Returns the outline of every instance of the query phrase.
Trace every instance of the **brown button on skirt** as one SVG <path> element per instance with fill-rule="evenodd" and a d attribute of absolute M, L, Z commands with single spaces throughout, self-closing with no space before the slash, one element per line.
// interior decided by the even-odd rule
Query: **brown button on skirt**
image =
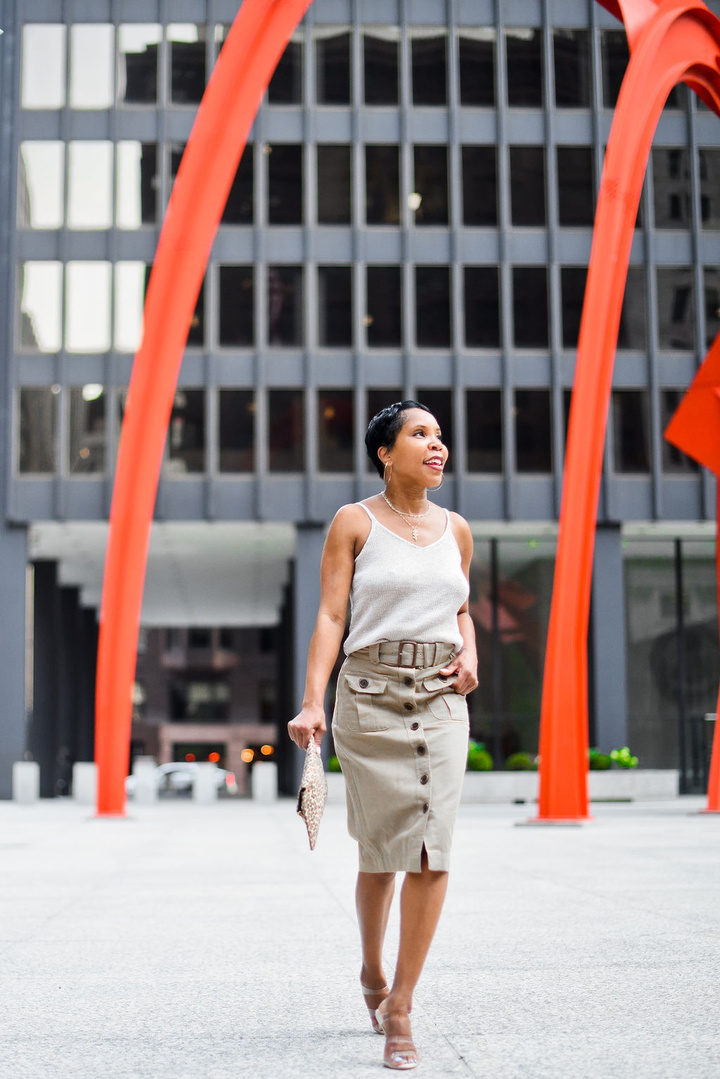
<path fill-rule="evenodd" d="M 468 713 L 465 697 L 453 691 L 453 678 L 439 676 L 454 654 L 454 646 L 443 644 L 394 653 L 395 642 L 384 642 L 348 655 L 339 673 L 332 729 L 336 752 L 345 777 L 349 833 L 359 844 L 359 869 L 365 872 L 420 871 L 423 846 L 430 870 L 448 870 L 452 836 L 466 766 L 468 742 Z M 382 658 L 421 663 L 432 653 L 432 666 L 399 666 Z"/>

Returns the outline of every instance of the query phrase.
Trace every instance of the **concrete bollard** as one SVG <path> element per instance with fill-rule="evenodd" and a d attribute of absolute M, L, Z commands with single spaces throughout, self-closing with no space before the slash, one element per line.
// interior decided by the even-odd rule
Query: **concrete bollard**
<path fill-rule="evenodd" d="M 132 773 L 134 778 L 133 801 L 137 804 L 154 804 L 158 797 L 156 777 L 155 773 L 156 765 L 153 757 L 138 757 L 134 760 Z"/>
<path fill-rule="evenodd" d="M 217 784 L 218 768 L 213 762 L 202 762 L 197 764 L 194 778 L 192 796 L 195 804 L 211 804 L 217 800 Z"/>
<path fill-rule="evenodd" d="M 251 781 L 252 799 L 264 804 L 268 804 L 277 800 L 278 792 L 278 768 L 275 762 L 261 761 L 254 764 L 251 771 Z"/>
<path fill-rule="evenodd" d="M 73 765 L 72 780 L 72 798 L 77 804 L 91 806 L 96 805 L 97 791 L 97 765 L 93 762 L 77 762 Z"/>
<path fill-rule="evenodd" d="M 12 796 L 14 801 L 20 804 L 33 804 L 39 800 L 40 772 L 38 763 L 34 761 L 21 761 L 13 763 L 12 776 Z"/>

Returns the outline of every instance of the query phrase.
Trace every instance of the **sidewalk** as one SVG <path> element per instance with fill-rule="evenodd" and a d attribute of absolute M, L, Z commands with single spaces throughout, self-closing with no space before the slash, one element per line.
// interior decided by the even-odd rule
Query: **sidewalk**
<path fill-rule="evenodd" d="M 355 847 L 345 834 L 343 807 L 329 805 L 313 855 L 291 801 L 264 808 L 242 800 L 202 808 L 180 800 L 130 810 L 129 820 L 97 820 L 73 803 L 54 801 L 28 807 L 0 804 L 0 1079 L 361 1079 L 381 1078 L 382 1040 L 372 1033 L 358 985 L 359 958 L 353 899 Z M 421 1060 L 417 1079 L 716 1079 L 720 1074 L 720 817 L 689 815 L 703 800 L 685 798 L 662 804 L 593 805 L 595 820 L 579 828 L 515 828 L 512 823 L 530 816 L 530 806 L 462 806 L 457 828 L 453 870 L 445 913 L 416 998 L 413 1029 Z M 398 930 L 393 919 L 387 949 L 391 960 Z"/>

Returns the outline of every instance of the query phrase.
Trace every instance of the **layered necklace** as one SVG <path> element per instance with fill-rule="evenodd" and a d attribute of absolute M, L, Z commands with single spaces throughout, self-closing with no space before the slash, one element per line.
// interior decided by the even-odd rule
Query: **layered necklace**
<path fill-rule="evenodd" d="M 394 506 L 387 497 L 384 491 L 381 494 L 386 503 L 393 512 L 396 513 L 411 530 L 412 539 L 414 543 L 418 542 L 418 527 L 411 522 L 414 520 L 419 520 L 428 516 L 433 504 L 429 504 L 427 509 L 423 512 L 419 514 L 408 513 L 401 511 Z"/>

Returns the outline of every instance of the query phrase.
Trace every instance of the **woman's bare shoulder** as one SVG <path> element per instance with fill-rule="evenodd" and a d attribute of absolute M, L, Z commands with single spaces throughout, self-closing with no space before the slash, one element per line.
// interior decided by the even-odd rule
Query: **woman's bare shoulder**
<path fill-rule="evenodd" d="M 461 549 L 466 548 L 472 551 L 473 542 L 471 529 L 467 521 L 458 513 L 453 511 L 449 511 L 450 525 L 456 540 Z"/>

